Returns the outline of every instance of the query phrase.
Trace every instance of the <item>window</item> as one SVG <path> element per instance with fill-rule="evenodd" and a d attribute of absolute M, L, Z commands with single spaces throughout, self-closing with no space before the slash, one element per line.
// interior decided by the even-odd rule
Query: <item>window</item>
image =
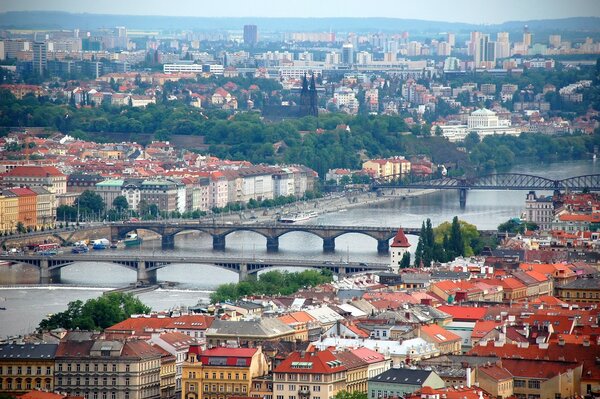
<path fill-rule="evenodd" d="M 313 391 L 316 392 L 320 392 L 320 386 L 313 386 Z"/>
<path fill-rule="evenodd" d="M 291 385 L 293 384 L 289 385 L 289 389 L 290 391 L 294 391 L 296 389 L 295 385 Z"/>
<path fill-rule="evenodd" d="M 37 375 L 41 375 L 42 373 L 42 367 L 37 367 L 36 369 L 36 373 Z"/>
<path fill-rule="evenodd" d="M 46 367 L 46 375 L 50 375 L 51 373 L 51 367 Z"/>
<path fill-rule="evenodd" d="M 130 372 L 130 365 L 126 365 L 126 372 Z"/>
<path fill-rule="evenodd" d="M 112 371 L 115 372 L 117 371 L 117 366 L 116 364 L 112 364 Z"/>
<path fill-rule="evenodd" d="M 521 380 L 515 379 L 514 382 L 514 386 L 515 388 L 524 387 L 526 386 L 525 381 L 526 380 Z"/>
<path fill-rule="evenodd" d="M 126 386 L 130 385 L 130 381 L 129 377 L 126 377 L 125 380 L 125 384 Z"/>
<path fill-rule="evenodd" d="M 204 391 L 207 392 L 209 391 L 209 386 L 210 385 L 206 384 L 204 386 Z"/>
<path fill-rule="evenodd" d="M 111 393 L 111 399 L 116 399 L 116 393 L 117 392 L 113 391 Z"/>
<path fill-rule="evenodd" d="M 284 389 L 284 385 L 282 384 L 277 384 L 276 387 L 276 389 L 280 391 Z"/>
<path fill-rule="evenodd" d="M 531 389 L 540 389 L 540 385 L 541 385 L 539 380 L 529 380 L 528 383 L 528 388 Z"/>

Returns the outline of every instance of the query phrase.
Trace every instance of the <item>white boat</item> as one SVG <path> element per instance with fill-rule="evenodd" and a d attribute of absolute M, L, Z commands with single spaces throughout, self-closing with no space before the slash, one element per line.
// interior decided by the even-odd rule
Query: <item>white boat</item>
<path fill-rule="evenodd" d="M 283 215 L 279 218 L 279 222 L 284 223 L 294 223 L 311 219 L 316 217 L 319 215 L 315 212 L 307 212 L 309 213 L 299 212 L 301 213 L 296 213 Z"/>

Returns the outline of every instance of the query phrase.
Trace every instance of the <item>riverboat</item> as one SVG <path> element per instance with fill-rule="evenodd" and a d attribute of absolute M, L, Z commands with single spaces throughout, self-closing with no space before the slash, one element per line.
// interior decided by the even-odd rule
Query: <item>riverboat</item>
<path fill-rule="evenodd" d="M 302 221 L 305 221 L 318 216 L 319 215 L 315 212 L 307 212 L 309 213 L 299 212 L 301 213 L 296 213 L 283 215 L 279 218 L 279 222 L 284 223 L 294 223 Z"/>
<path fill-rule="evenodd" d="M 110 242 L 108 239 L 104 238 L 96 240 L 94 240 L 92 244 L 94 250 L 102 250 L 107 248 L 110 246 Z"/>
<path fill-rule="evenodd" d="M 127 247 L 138 246 L 142 244 L 143 240 L 137 233 L 128 233 L 125 239 L 123 242 L 126 248 Z"/>

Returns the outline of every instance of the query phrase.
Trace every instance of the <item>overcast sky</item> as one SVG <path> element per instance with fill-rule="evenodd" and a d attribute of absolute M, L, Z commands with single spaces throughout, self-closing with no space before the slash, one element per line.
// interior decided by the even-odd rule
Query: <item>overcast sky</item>
<path fill-rule="evenodd" d="M 215 17 L 389 17 L 483 24 L 493 24 L 513 20 L 524 20 L 562 18 L 580 16 L 600 16 L 600 0 L 498 0 L 494 1 L 474 0 L 229 0 L 223 1 L 203 0 L 13 0 L 0 0 L 0 12 L 10 11 L 42 10 L 112 14 L 182 16 Z"/>

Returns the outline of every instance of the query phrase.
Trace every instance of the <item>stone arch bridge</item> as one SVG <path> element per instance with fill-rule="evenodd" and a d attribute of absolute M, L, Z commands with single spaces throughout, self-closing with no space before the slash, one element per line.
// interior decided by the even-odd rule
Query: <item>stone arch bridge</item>
<path fill-rule="evenodd" d="M 247 279 L 249 275 L 256 274 L 260 271 L 278 267 L 293 267 L 312 268 L 320 270 L 330 270 L 333 274 L 344 275 L 373 271 L 387 271 L 390 265 L 381 263 L 335 262 L 316 260 L 266 259 L 222 257 L 205 257 L 173 255 L 133 255 L 101 253 L 96 252 L 87 254 L 61 254 L 53 256 L 33 255 L 16 255 L 1 258 L 4 260 L 28 264 L 35 266 L 40 270 L 40 280 L 41 284 L 60 283 L 61 269 L 77 262 L 111 263 L 120 265 L 136 272 L 138 283 L 155 284 L 157 280 L 157 270 L 173 264 L 192 264 L 200 267 L 207 264 L 238 273 L 240 281 Z"/>
<path fill-rule="evenodd" d="M 399 227 L 340 226 L 273 223 L 234 224 L 222 223 L 204 223 L 196 221 L 179 222 L 159 221 L 144 221 L 140 222 L 111 225 L 111 236 L 113 240 L 122 239 L 130 232 L 136 230 L 146 230 L 154 232 L 160 235 L 163 249 L 170 249 L 174 247 L 175 237 L 178 233 L 189 231 L 199 231 L 211 235 L 213 240 L 213 250 L 224 250 L 226 246 L 226 237 L 233 232 L 244 231 L 254 232 L 266 238 L 268 251 L 273 252 L 279 251 L 279 238 L 285 234 L 292 232 L 305 232 L 313 234 L 323 239 L 323 249 L 326 253 L 335 251 L 335 239 L 341 235 L 353 233 L 362 234 L 377 240 L 377 249 L 379 254 L 386 254 L 389 250 L 389 240 L 395 236 Z M 420 234 L 420 228 L 402 228 L 406 234 L 416 235 Z"/>

